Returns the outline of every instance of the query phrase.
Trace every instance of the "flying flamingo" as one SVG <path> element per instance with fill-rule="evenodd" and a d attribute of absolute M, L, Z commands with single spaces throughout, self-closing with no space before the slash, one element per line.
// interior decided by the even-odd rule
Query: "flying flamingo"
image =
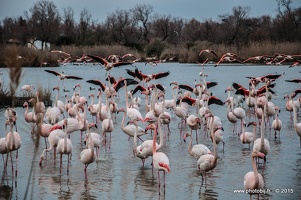
<path fill-rule="evenodd" d="M 209 49 L 204 49 L 206 50 L 201 50 L 199 54 L 199 57 L 203 52 L 207 53 L 211 53 L 217 57 L 217 55 L 214 51 Z"/>
<path fill-rule="evenodd" d="M 66 79 L 70 79 L 81 80 L 82 78 L 77 76 L 69 75 L 64 74 L 64 72 L 60 73 L 53 70 L 49 70 L 45 69 L 46 72 L 53 74 L 59 78 L 58 86 L 61 80 L 63 80 L 63 86 L 64 84 L 64 80 Z"/>
<path fill-rule="evenodd" d="M 248 172 L 244 177 L 244 189 L 247 190 L 263 189 L 264 187 L 264 183 L 263 176 L 260 174 L 258 172 L 255 160 L 255 158 L 259 158 L 257 157 L 264 159 L 265 162 L 266 160 L 265 154 L 260 152 L 256 150 L 253 150 L 252 155 L 252 163 L 253 171 Z M 250 199 L 252 199 L 251 195 L 254 193 L 249 193 L 250 195 Z M 259 192 L 258 194 L 258 200 L 259 198 Z"/>
<path fill-rule="evenodd" d="M 242 134 L 240 135 L 240 139 L 243 145 L 244 144 L 249 144 L 249 150 L 250 148 L 250 144 L 255 141 L 254 140 L 256 135 L 256 131 L 257 123 L 255 122 L 249 122 L 248 126 L 252 125 L 254 126 L 253 131 L 254 132 L 246 132 L 245 129 L 246 124 L 244 120 L 243 119 Z"/>
<path fill-rule="evenodd" d="M 210 131 L 214 148 L 214 154 L 207 154 L 202 156 L 198 159 L 197 164 L 199 170 L 202 174 L 202 186 L 204 181 L 203 176 L 205 176 L 205 188 L 206 186 L 206 173 L 214 169 L 217 165 L 217 158 L 218 160 L 217 153 L 217 147 L 214 135 L 214 127 L 213 129 L 214 121 L 214 115 L 211 113 L 213 112 L 210 112 L 206 114 L 207 116 L 205 117 L 211 117 L 211 126 Z"/>
<path fill-rule="evenodd" d="M 79 160 L 85 165 L 84 170 L 85 176 L 85 180 L 87 180 L 87 170 L 88 165 L 94 162 L 96 158 L 96 153 L 94 149 L 93 137 L 92 139 L 90 132 L 90 128 L 96 125 L 95 123 L 89 123 L 87 128 L 88 130 L 88 148 L 83 150 L 80 154 Z"/>
<path fill-rule="evenodd" d="M 146 127 L 149 129 L 150 129 L 154 130 L 154 134 L 152 146 L 153 162 L 153 167 L 158 170 L 158 185 L 160 189 L 160 171 L 163 171 L 164 189 L 165 192 L 165 173 L 168 172 L 169 174 L 170 170 L 170 167 L 169 160 L 166 154 L 162 152 L 157 152 L 156 149 L 156 145 L 157 128 L 155 124 L 151 124 Z M 159 193 L 160 195 L 160 192 Z"/>
<path fill-rule="evenodd" d="M 70 158 L 71 160 L 70 153 L 72 156 L 72 148 L 73 150 L 72 142 L 71 140 L 66 137 L 68 137 L 67 130 L 67 119 L 65 119 L 64 122 L 64 127 L 65 131 L 64 138 L 59 140 L 57 144 L 57 153 L 60 154 L 60 172 L 61 174 L 62 164 L 62 158 L 63 154 L 67 154 L 68 155 L 67 172 L 67 176 L 69 172 Z"/>
<path fill-rule="evenodd" d="M 188 150 L 189 154 L 195 158 L 199 159 L 202 156 L 208 154 L 212 154 L 212 153 L 208 147 L 203 144 L 197 144 L 192 146 L 192 134 L 188 132 L 186 132 L 183 139 L 184 139 L 185 142 L 186 138 L 186 137 L 190 137 L 190 142 L 188 148 Z"/>
<path fill-rule="evenodd" d="M 165 72 L 161 72 L 153 74 L 147 74 L 141 73 L 143 72 L 138 70 L 140 69 L 136 68 L 135 67 L 135 71 L 134 71 L 127 69 L 126 68 L 127 73 L 133 77 L 139 79 L 137 80 L 141 81 L 145 83 L 149 83 L 152 80 L 156 80 L 167 76 L 171 73 L 169 71 Z"/>
<path fill-rule="evenodd" d="M 98 62 L 102 65 L 104 65 L 104 69 L 105 67 L 106 72 L 105 76 L 107 76 L 107 72 L 109 72 L 109 74 L 112 68 L 126 65 L 131 65 L 134 63 L 130 62 L 117 62 L 113 63 L 109 62 L 105 59 L 98 56 L 90 55 L 88 55 L 86 56 L 91 58 L 97 62 Z"/>
<path fill-rule="evenodd" d="M 18 160 L 18 150 L 21 146 L 22 143 L 20 134 L 18 132 L 14 131 L 13 130 L 13 123 L 11 121 L 7 120 L 6 121 L 6 125 L 10 125 L 10 132 L 7 133 L 5 138 L 6 144 L 6 146 L 9 152 L 10 152 L 10 156 L 12 165 L 12 172 L 14 168 L 13 167 L 12 155 L 12 151 L 16 151 L 16 173 L 17 175 L 18 167 L 17 168 Z"/>

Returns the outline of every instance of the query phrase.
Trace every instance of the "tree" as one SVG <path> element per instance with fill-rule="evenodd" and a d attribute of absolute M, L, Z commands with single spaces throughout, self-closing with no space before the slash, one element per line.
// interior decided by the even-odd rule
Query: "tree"
<path fill-rule="evenodd" d="M 79 43 L 80 45 L 84 44 L 84 42 L 86 38 L 88 33 L 88 29 L 90 25 L 92 16 L 89 11 L 85 8 L 81 11 L 80 16 L 80 21 L 78 27 L 78 33 Z"/>
<path fill-rule="evenodd" d="M 63 22 L 62 27 L 63 33 L 60 37 L 60 45 L 68 45 L 74 43 L 75 39 L 75 26 L 74 13 L 72 8 L 70 7 L 66 7 L 68 8 L 63 8 L 63 13 L 62 20 Z"/>
<path fill-rule="evenodd" d="M 34 4 L 35 5 L 31 8 L 29 10 L 31 14 L 27 13 L 29 12 L 24 12 L 30 24 L 32 29 L 32 33 L 34 37 L 35 38 L 42 41 L 42 49 L 46 48 L 45 44 L 49 42 L 54 42 L 56 39 L 58 35 L 59 31 L 60 19 L 60 15 L 56 6 L 54 3 L 46 0 L 42 0 Z"/>
<path fill-rule="evenodd" d="M 147 41 L 147 43 L 150 43 L 149 33 L 150 31 L 150 21 L 152 16 L 151 14 L 153 13 L 154 9 L 151 5 L 143 4 L 139 4 L 135 6 L 131 11 L 133 14 L 133 19 L 136 23 L 136 25 L 138 29 L 142 35 L 145 41 Z"/>
<path fill-rule="evenodd" d="M 278 13 L 274 21 L 275 32 L 279 35 L 279 40 L 291 41 L 300 40 L 301 26 L 300 27 L 301 21 L 301 8 L 297 9 L 293 9 L 291 6 L 292 0 L 277 0 L 278 4 L 278 10 L 277 8 Z"/>
<path fill-rule="evenodd" d="M 240 48 L 241 44 L 240 40 L 241 40 L 245 37 L 240 36 L 240 35 L 244 29 L 245 23 L 244 23 L 250 10 L 250 6 L 244 7 L 239 6 L 237 7 L 233 7 L 232 12 L 233 10 L 233 15 L 221 15 L 220 17 L 222 20 L 223 24 L 223 28 L 225 31 L 225 36 L 224 40 L 227 45 L 231 45 L 235 44 L 237 48 Z"/>
<path fill-rule="evenodd" d="M 171 32 L 171 16 L 169 15 L 167 16 L 156 16 L 152 24 L 153 24 L 152 28 L 155 33 L 155 37 L 157 37 L 161 39 L 161 41 L 165 41 L 172 33 Z"/>

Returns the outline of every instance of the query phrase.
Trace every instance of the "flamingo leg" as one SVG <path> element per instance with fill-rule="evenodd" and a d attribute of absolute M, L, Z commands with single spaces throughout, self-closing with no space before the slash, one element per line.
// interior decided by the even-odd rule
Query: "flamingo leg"
<path fill-rule="evenodd" d="M 69 170 L 70 162 L 69 155 L 68 153 L 68 157 L 67 168 L 67 176 L 69 174 Z M 70 155 L 70 157 L 71 157 L 71 156 Z"/>
<path fill-rule="evenodd" d="M 62 165 L 62 155 L 64 154 L 60 154 L 60 173 L 61 175 Z"/>
<path fill-rule="evenodd" d="M 159 192 L 160 194 L 160 171 L 158 169 L 158 182 Z"/>
<path fill-rule="evenodd" d="M 17 177 L 18 165 L 18 151 L 17 149 L 16 156 L 16 175 Z"/>

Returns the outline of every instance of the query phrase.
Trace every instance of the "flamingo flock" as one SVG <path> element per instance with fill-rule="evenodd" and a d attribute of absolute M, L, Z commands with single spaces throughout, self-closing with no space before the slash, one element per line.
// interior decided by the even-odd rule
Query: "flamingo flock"
<path fill-rule="evenodd" d="M 281 107 L 285 107 L 286 111 L 290 112 L 293 127 L 300 139 L 301 148 L 301 125 L 298 121 L 297 115 L 300 108 L 300 98 L 293 99 L 300 93 L 301 89 L 296 89 L 283 97 L 287 100 L 283 106 L 275 104 L 273 100 L 276 94 L 277 83 L 285 74 L 268 74 L 260 76 L 246 76 L 249 84 L 245 86 L 234 81 L 223 89 L 229 95 L 224 99 L 213 91 L 218 87 L 225 87 L 214 81 L 207 81 L 208 77 L 203 66 L 198 76 L 190 78 L 194 85 L 189 82 L 182 83 L 178 80 L 170 80 L 168 85 L 164 85 L 159 82 L 172 76 L 172 72 L 165 70 L 161 72 L 147 73 L 137 67 L 133 70 L 133 62 L 139 62 L 137 56 L 130 54 L 122 56 L 112 55 L 106 59 L 98 56 L 86 55 L 81 59 L 91 59 L 104 65 L 106 73 L 104 78 L 85 80 L 84 84 L 75 83 L 69 91 L 73 91 L 73 96 L 67 93 L 60 95 L 61 87 L 65 88 L 64 81 L 62 87 L 59 82 L 69 78 L 68 82 L 83 80 L 84 76 L 68 75 L 52 70 L 45 69 L 46 72 L 58 77 L 59 81 L 53 89 L 55 100 L 53 106 L 46 108 L 39 96 L 38 91 L 28 102 L 24 102 L 24 118 L 26 122 L 30 123 L 32 136 L 37 134 L 45 139 L 45 146 L 41 150 L 39 165 L 43 167 L 45 162 L 55 164 L 56 154 L 60 154 L 60 174 L 64 173 L 62 169 L 66 168 L 67 176 L 72 169 L 72 159 L 78 159 L 83 165 L 83 176 L 86 181 L 90 172 L 88 166 L 99 162 L 101 149 L 108 152 L 115 141 L 116 135 L 124 134 L 133 147 L 128 149 L 143 162 L 139 170 L 147 169 L 146 161 L 149 160 L 152 169 L 152 176 L 156 176 L 160 194 L 163 177 L 163 191 L 165 192 L 168 176 L 173 176 L 173 161 L 168 157 L 172 152 L 167 152 L 166 148 L 169 144 L 169 138 L 177 138 L 179 143 L 186 142 L 186 138 L 190 137 L 187 156 L 191 155 L 191 162 L 196 165 L 196 173 L 201 176 L 200 189 L 208 187 L 209 174 L 214 174 L 225 151 L 229 149 L 223 138 L 232 131 L 232 137 L 240 141 L 242 149 L 245 143 L 250 151 L 250 166 L 253 170 L 247 173 L 241 181 L 244 189 L 263 189 L 265 180 L 264 175 L 268 163 L 269 153 L 273 146 L 267 137 L 267 132 L 272 130 L 274 134 L 274 139 L 279 141 L 282 124 L 280 113 Z M 5 112 L 5 127 L 10 126 L 10 131 L 6 131 L 6 136 L 0 139 L 0 152 L 3 158 L 3 162 L 7 167 L 9 155 L 12 169 L 17 175 L 18 152 L 21 147 L 23 135 L 17 132 L 17 122 L 20 117 L 15 109 L 7 108 Z M 275 54 L 271 56 L 257 56 L 241 61 L 235 53 L 224 53 L 214 67 L 226 61 L 243 63 L 260 60 L 275 63 L 280 59 L 286 60 L 300 60 L 300 55 Z M 123 70 L 125 75 L 131 76 L 115 78 L 111 73 L 111 69 L 118 70 Z M 217 58 L 217 54 L 214 50 L 205 49 L 200 52 L 199 56 L 211 55 Z M 227 106 L 227 111 L 224 116 L 215 115 L 216 109 Z M 79 155 L 74 154 L 75 143 L 84 144 Z M 72 55 L 61 51 L 52 51 L 68 57 L 61 62 L 68 63 Z M 21 90 L 29 93 L 36 88 L 32 85 L 24 85 Z M 225 130 L 225 119 L 234 125 L 232 130 Z M 301 83 L 298 79 L 284 80 L 289 83 Z M 63 154 L 67 154 L 67 165 L 63 165 Z M 117 121 L 118 114 L 122 112 L 122 121 Z M 169 129 L 173 122 L 178 129 Z M 121 61 L 129 57 L 136 61 Z M 88 86 L 92 84 L 96 90 L 89 90 Z M 13 162 L 13 152 L 16 152 L 16 158 Z M 85 96 L 83 91 L 89 91 L 89 95 Z M 172 99 L 166 98 L 170 92 Z M 218 145 L 223 144 L 222 151 Z M 259 158 L 264 161 L 261 165 Z M 208 57 L 202 65 L 206 64 Z M 161 171 L 164 176 L 160 178 Z M 118 95 L 122 91 L 124 95 Z M 211 145 L 203 145 L 204 142 Z M 156 169 L 157 175 L 153 173 Z"/>

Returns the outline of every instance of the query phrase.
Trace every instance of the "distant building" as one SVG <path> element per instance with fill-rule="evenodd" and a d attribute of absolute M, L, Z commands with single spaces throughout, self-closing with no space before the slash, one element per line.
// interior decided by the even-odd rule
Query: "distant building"
<path fill-rule="evenodd" d="M 20 40 L 13 38 L 9 39 L 6 43 L 8 44 L 21 45 L 22 45 L 22 42 Z"/>

